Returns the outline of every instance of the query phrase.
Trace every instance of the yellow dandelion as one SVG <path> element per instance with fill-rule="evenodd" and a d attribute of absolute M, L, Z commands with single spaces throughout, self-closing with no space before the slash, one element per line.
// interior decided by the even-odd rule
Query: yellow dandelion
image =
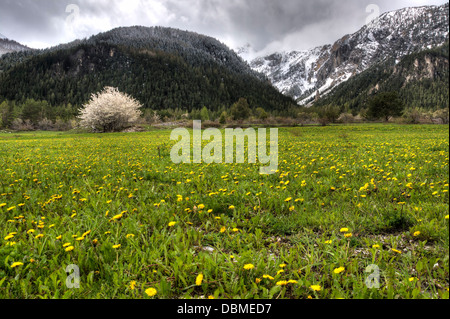
<path fill-rule="evenodd" d="M 118 245 L 113 245 L 112 247 L 113 249 L 117 249 L 121 247 L 121 244 L 116 244 Z"/>
<path fill-rule="evenodd" d="M 340 267 L 333 270 L 335 271 L 332 271 L 336 274 L 339 274 L 345 271 L 345 268 L 344 267 Z"/>
<path fill-rule="evenodd" d="M 176 224 L 176 222 L 171 222 L 167 225 L 170 227 L 174 227 Z"/>
<path fill-rule="evenodd" d="M 343 235 L 347 238 L 349 238 L 353 236 L 353 234 L 351 233 L 347 233 Z"/>
<path fill-rule="evenodd" d="M 313 290 L 319 292 L 317 291 L 321 291 L 322 287 L 319 285 L 312 285 L 309 287 Z"/>
<path fill-rule="evenodd" d="M 74 250 L 74 246 L 70 246 L 66 248 L 65 251 L 68 252 L 73 251 Z"/>
<path fill-rule="evenodd" d="M 202 273 L 201 273 L 197 276 L 196 280 L 196 284 L 197 286 L 201 286 L 202 282 L 204 277 Z"/>
<path fill-rule="evenodd" d="M 136 281 L 131 281 L 130 284 L 130 289 L 133 290 L 134 290 L 136 285 Z"/>
<path fill-rule="evenodd" d="M 421 233 L 420 231 L 416 231 L 413 235 L 414 237 L 418 237 Z"/>
<path fill-rule="evenodd" d="M 22 262 L 14 262 L 11 266 L 11 268 L 13 268 L 24 265 Z"/>
<path fill-rule="evenodd" d="M 148 296 L 152 297 L 156 295 L 157 294 L 157 290 L 154 288 L 149 288 L 145 290 L 145 292 Z"/>
<path fill-rule="evenodd" d="M 254 269 L 255 266 L 252 264 L 247 264 L 243 266 L 245 267 L 244 268 L 245 270 L 249 270 Z"/>
<path fill-rule="evenodd" d="M 392 248 L 391 250 L 396 253 L 398 254 L 402 254 L 402 252 L 396 249 Z"/>
<path fill-rule="evenodd" d="M 350 230 L 347 228 L 341 228 L 340 231 L 342 233 L 346 233 Z"/>

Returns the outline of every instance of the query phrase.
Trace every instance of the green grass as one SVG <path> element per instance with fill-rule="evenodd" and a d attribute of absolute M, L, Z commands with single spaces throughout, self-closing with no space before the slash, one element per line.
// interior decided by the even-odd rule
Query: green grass
<path fill-rule="evenodd" d="M 449 126 L 354 125 L 348 126 L 285 128 L 279 130 L 279 169 L 275 175 L 259 176 L 259 164 L 173 164 L 170 159 L 170 131 L 121 134 L 16 133 L 0 135 L 0 298 L 206 298 L 212 296 L 216 298 L 449 298 L 449 250 L 448 198 Z M 65 267 L 75 263 L 80 269 L 81 281 L 79 289 L 67 289 Z M 368 288 L 365 283 L 370 274 L 364 271 L 372 263 L 380 268 L 380 289 Z M 156 288 L 157 294 L 151 297 L 144 292 L 149 288 Z M 200 286 L 195 283 L 199 273 L 205 275 Z M 311 290 L 311 285 L 320 285 L 320 291 Z M 340 267 L 346 268 L 340 274 L 333 271 Z M 73 247 L 73 251 L 66 251 L 65 243 Z M 250 263 L 255 268 L 243 269 Z M 12 268 L 14 262 L 24 263 Z"/>

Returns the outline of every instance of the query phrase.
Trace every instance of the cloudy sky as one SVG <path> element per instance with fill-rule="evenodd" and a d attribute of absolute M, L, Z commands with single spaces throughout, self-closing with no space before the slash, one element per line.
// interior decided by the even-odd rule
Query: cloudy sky
<path fill-rule="evenodd" d="M 344 35 L 356 31 L 377 14 L 410 6 L 441 5 L 449 0 L 0 0 L 0 34 L 34 48 L 43 48 L 90 36 L 116 27 L 137 25 L 150 26 L 158 25 L 193 31 L 215 37 L 234 49 L 249 43 L 255 52 L 270 53 L 276 51 L 302 50 L 333 42 Z"/>

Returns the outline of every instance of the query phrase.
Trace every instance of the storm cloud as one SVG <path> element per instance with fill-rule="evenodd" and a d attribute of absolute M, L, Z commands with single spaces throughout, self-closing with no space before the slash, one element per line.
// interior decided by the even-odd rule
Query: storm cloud
<path fill-rule="evenodd" d="M 332 43 L 343 35 L 357 31 L 379 9 L 380 13 L 410 6 L 439 5 L 449 1 L 442 0 L 300 0 L 123 0 L 0 0 L 0 34 L 34 48 L 42 48 L 72 41 L 78 38 L 84 38 L 116 27 L 139 25 L 172 27 L 208 35 L 216 38 L 233 48 L 249 44 L 256 54 L 268 53 L 278 51 L 302 50 L 325 44 Z"/>

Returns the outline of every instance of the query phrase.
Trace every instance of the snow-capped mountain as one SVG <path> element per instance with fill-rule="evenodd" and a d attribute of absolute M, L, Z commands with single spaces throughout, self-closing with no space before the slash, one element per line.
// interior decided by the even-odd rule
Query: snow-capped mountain
<path fill-rule="evenodd" d="M 430 6 L 407 8 L 382 14 L 381 16 L 366 25 L 354 34 L 344 36 L 332 45 L 327 45 L 304 51 L 284 52 L 257 58 L 251 61 L 250 65 L 253 69 L 266 75 L 280 92 L 293 97 L 301 104 L 307 104 L 315 99 L 319 95 L 325 95 L 335 86 L 366 70 L 371 66 L 391 58 L 399 59 L 404 56 L 414 52 L 444 44 L 449 38 L 449 3 L 439 6 Z"/>
<path fill-rule="evenodd" d="M 4 54 L 12 52 L 16 52 L 29 50 L 31 49 L 15 41 L 9 39 L 1 34 L 0 35 L 0 57 Z"/>

